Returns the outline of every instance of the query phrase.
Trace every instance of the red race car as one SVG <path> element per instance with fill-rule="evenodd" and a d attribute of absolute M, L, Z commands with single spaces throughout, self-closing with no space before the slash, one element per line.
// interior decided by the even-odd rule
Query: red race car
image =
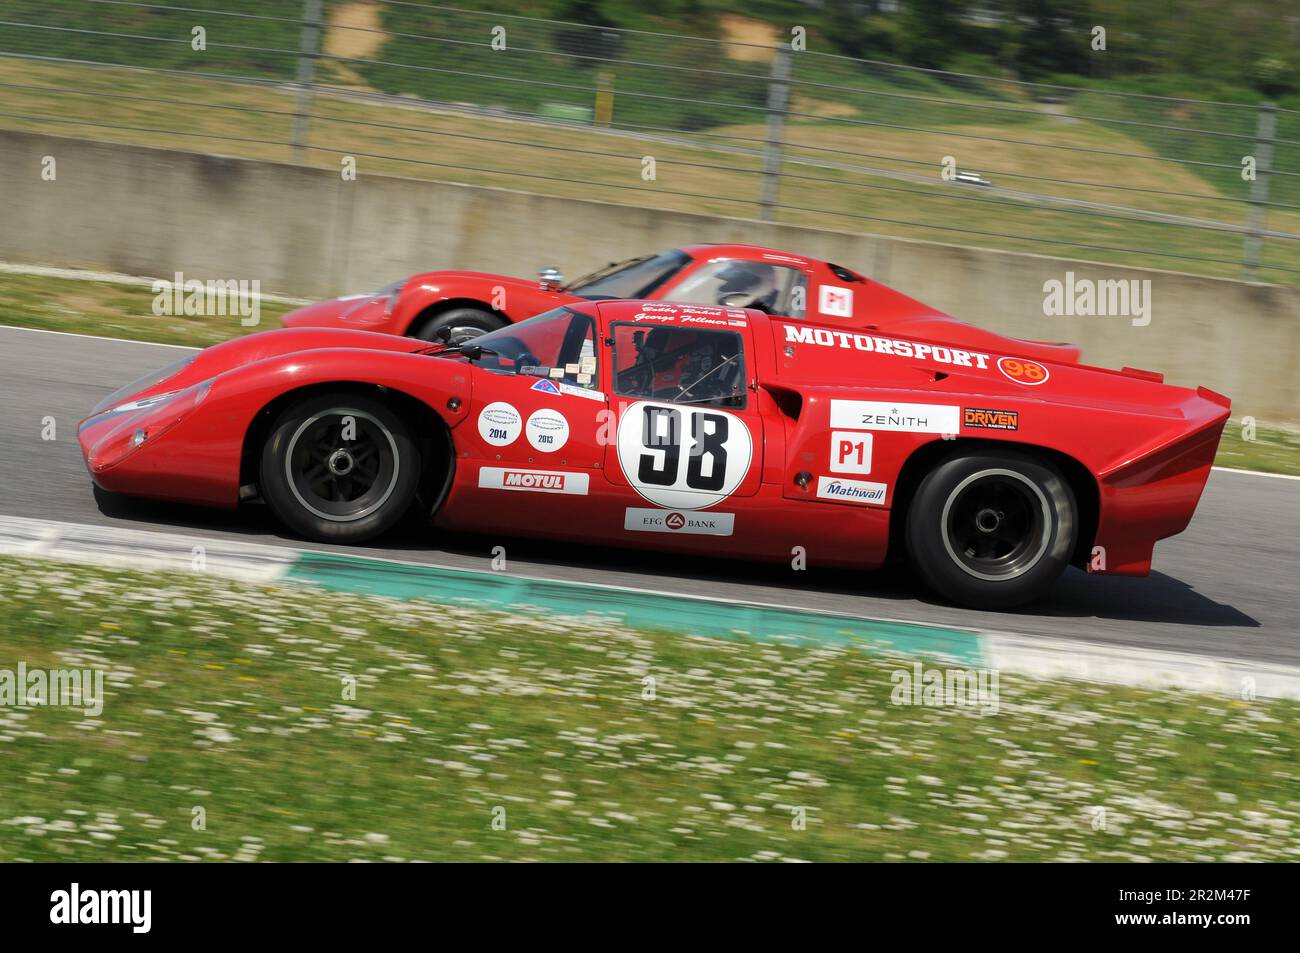
<path fill-rule="evenodd" d="M 886 329 L 914 336 L 943 339 L 969 332 L 969 327 L 916 300 L 838 265 L 759 246 L 714 244 L 690 246 L 613 265 L 567 285 L 554 269 L 543 271 L 539 282 L 479 272 L 441 271 L 416 275 L 371 294 L 328 300 L 292 311 L 281 319 L 286 327 L 331 327 L 386 332 L 458 344 L 559 306 L 590 300 L 651 299 L 681 303 L 758 309 L 766 313 L 864 329 Z M 1066 345 L 1043 345 L 1043 354 L 1077 361 L 1078 351 Z"/>
<path fill-rule="evenodd" d="M 943 340 L 840 328 L 740 309 L 609 299 L 567 305 L 455 346 L 338 329 L 278 329 L 217 344 L 107 398 L 79 428 L 79 438 L 92 479 L 105 490 L 233 509 L 243 499 L 260 498 L 293 532 L 315 540 L 360 542 L 411 516 L 440 528 L 740 558 L 871 569 L 893 550 L 905 552 L 927 585 L 953 602 L 1003 608 L 1043 595 L 1069 563 L 1115 574 L 1146 575 L 1155 542 L 1186 528 L 1205 484 L 1230 407 L 1226 397 L 1167 385 L 1151 372 L 1105 370 L 1039 356 L 1041 349 L 974 330 Z"/>

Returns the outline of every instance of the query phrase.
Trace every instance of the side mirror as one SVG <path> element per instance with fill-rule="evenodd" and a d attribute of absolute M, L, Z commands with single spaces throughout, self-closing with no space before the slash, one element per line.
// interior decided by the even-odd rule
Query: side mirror
<path fill-rule="evenodd" d="M 561 289 L 564 283 L 564 278 L 560 271 L 554 267 L 545 267 L 539 271 L 539 289 L 545 291 L 555 291 Z"/>

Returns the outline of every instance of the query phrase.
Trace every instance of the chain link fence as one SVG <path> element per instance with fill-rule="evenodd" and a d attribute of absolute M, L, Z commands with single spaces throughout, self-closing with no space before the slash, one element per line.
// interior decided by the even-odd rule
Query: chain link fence
<path fill-rule="evenodd" d="M 10 128 L 303 163 L 513 188 L 661 207 L 1255 279 L 1300 283 L 1300 111 L 1263 104 L 1178 99 L 913 68 L 828 54 L 795 23 L 783 27 L 735 15 L 718 18 L 716 40 L 392 0 L 191 0 L 183 4 L 102 0 L 0 0 L 0 125 Z"/>

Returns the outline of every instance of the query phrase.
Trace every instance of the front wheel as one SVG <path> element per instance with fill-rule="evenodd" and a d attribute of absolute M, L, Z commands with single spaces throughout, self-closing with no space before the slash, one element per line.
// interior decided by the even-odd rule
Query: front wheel
<path fill-rule="evenodd" d="M 1073 551 L 1078 530 L 1077 507 L 1073 492 L 1058 470 L 1048 462 L 1017 451 L 994 449 L 950 457 L 923 478 L 907 512 L 906 538 L 909 555 L 922 580 L 941 597 L 975 608 L 1002 609 L 1026 603 L 1044 595 L 1064 571 Z"/>
<path fill-rule="evenodd" d="M 431 342 L 440 340 L 438 333 L 446 328 L 448 346 L 455 347 L 467 343 L 477 337 L 505 326 L 505 322 L 493 312 L 473 307 L 457 307 L 417 321 L 408 333 L 413 337 Z"/>
<path fill-rule="evenodd" d="M 340 392 L 309 397 L 285 409 L 276 420 L 265 443 L 260 464 L 261 493 L 278 519 L 289 528 L 310 539 L 333 542 L 360 542 L 390 530 L 410 508 L 420 479 L 421 457 L 405 423 L 391 408 L 373 398 Z"/>

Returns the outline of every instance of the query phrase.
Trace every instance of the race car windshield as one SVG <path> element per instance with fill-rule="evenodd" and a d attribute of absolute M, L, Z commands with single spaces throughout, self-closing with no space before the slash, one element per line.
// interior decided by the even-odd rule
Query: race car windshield
<path fill-rule="evenodd" d="M 633 299 L 649 297 L 670 278 L 681 270 L 691 259 L 684 252 L 673 250 L 658 255 L 636 259 L 610 266 L 578 280 L 566 289 L 570 294 L 591 300 L 602 299 Z"/>
<path fill-rule="evenodd" d="M 595 323 L 591 317 L 566 307 L 562 307 L 475 338 L 460 351 L 483 369 L 498 373 L 533 376 L 588 389 L 596 388 Z"/>

